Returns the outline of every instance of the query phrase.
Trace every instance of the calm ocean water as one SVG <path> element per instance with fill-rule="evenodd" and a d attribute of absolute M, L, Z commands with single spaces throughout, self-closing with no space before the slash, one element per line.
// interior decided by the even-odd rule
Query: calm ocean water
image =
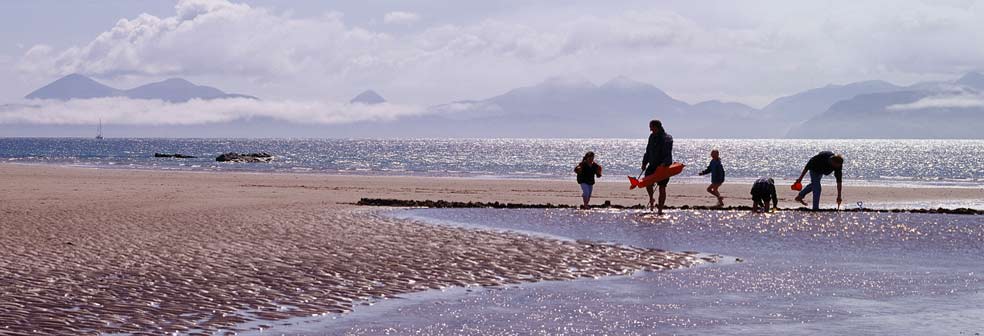
<path fill-rule="evenodd" d="M 388 140 L 300 139 L 108 139 L 102 140 L 71 138 L 0 138 L 0 160 L 16 163 L 71 165 L 112 168 L 218 171 L 305 172 L 344 174 L 563 179 L 572 178 L 572 168 L 587 150 L 595 151 L 598 161 L 605 166 L 608 180 L 637 174 L 646 139 L 410 139 Z M 984 186 L 984 140 L 809 140 L 675 139 L 674 159 L 689 165 L 679 180 L 703 183 L 707 178 L 694 176 L 708 163 L 708 152 L 713 148 L 719 148 L 729 181 L 743 181 L 765 176 L 781 179 L 795 179 L 806 160 L 819 151 L 828 150 L 843 153 L 847 158 L 845 178 L 853 184 L 949 185 L 975 187 Z M 270 164 L 215 163 L 214 157 L 225 152 L 261 152 L 275 154 L 276 160 Z M 198 159 L 164 159 L 152 157 L 155 152 L 194 155 Z"/>

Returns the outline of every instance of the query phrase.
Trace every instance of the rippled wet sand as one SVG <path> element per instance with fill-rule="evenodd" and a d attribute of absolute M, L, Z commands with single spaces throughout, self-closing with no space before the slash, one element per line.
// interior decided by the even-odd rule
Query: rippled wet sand
<path fill-rule="evenodd" d="M 72 334 L 193 332 L 228 333 L 242 331 L 245 321 L 255 328 L 273 327 L 274 321 L 348 312 L 361 301 L 450 286 L 493 286 L 545 280 L 563 280 L 684 267 L 705 261 L 695 255 L 583 241 L 566 241 L 499 232 L 436 226 L 405 220 L 384 218 L 371 211 L 330 203 L 319 206 L 270 200 L 277 195 L 224 199 L 197 199 L 162 184 L 163 191 L 150 187 L 151 197 L 138 195 L 146 186 L 132 188 L 107 181 L 89 181 L 83 185 L 65 187 L 45 196 L 6 193 L 0 225 L 0 333 Z M 109 185 L 120 191 L 99 196 L 98 201 L 78 201 L 77 189 L 96 191 Z"/>

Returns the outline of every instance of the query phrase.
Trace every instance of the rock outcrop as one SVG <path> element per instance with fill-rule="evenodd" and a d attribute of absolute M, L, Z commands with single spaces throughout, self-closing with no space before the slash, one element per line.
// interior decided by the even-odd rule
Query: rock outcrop
<path fill-rule="evenodd" d="M 216 157 L 216 161 L 221 162 L 233 162 L 254 163 L 258 163 L 269 162 L 273 160 L 273 156 L 265 152 L 255 153 L 239 153 L 232 152 L 228 153 L 222 154 Z"/>

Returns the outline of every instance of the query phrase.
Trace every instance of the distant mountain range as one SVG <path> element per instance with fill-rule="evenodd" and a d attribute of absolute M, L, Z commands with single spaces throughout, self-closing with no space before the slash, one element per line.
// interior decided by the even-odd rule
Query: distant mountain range
<path fill-rule="evenodd" d="M 147 84 L 127 90 L 122 90 L 110 87 L 85 76 L 77 74 L 70 74 L 28 94 L 25 98 L 30 99 L 46 99 L 61 100 L 118 97 L 125 97 L 133 99 L 157 99 L 170 102 L 184 102 L 194 99 L 201 99 L 205 100 L 229 98 L 238 98 L 259 99 L 252 96 L 237 94 L 229 94 L 213 87 L 197 85 L 181 78 L 173 78 L 158 82 Z"/>
<path fill-rule="evenodd" d="M 782 97 L 760 109 L 739 103 L 713 100 L 691 104 L 675 99 L 655 86 L 623 77 L 617 77 L 600 85 L 578 78 L 552 78 L 535 85 L 517 88 L 486 99 L 458 101 L 429 107 L 429 113 L 395 120 L 335 125 L 300 124 L 265 119 L 242 120 L 229 123 L 192 126 L 112 126 L 112 130 L 121 136 L 311 137 L 382 138 L 407 137 L 540 137 L 579 138 L 602 137 L 638 138 L 647 136 L 649 119 L 662 119 L 669 133 L 684 138 L 984 138 L 984 75 L 972 72 L 952 81 L 926 82 L 903 86 L 881 81 L 867 81 L 821 87 Z M 113 89 L 81 75 L 69 75 L 29 94 L 26 98 L 65 99 L 121 96 L 139 99 L 159 99 L 178 103 L 196 98 L 207 99 L 251 96 L 228 94 L 214 88 L 196 85 L 180 79 L 171 79 L 126 90 Z M 372 89 L 355 96 L 349 103 L 379 104 L 387 101 Z M 29 135 L 29 129 L 0 124 L 0 134 Z M 59 126 L 45 126 L 39 135 L 58 135 Z"/>
<path fill-rule="evenodd" d="M 661 119 L 669 132 L 679 137 L 700 138 L 984 138 L 984 75 L 971 72 L 954 81 L 925 82 L 903 87 L 883 81 L 867 81 L 838 85 L 830 85 L 779 98 L 760 110 L 739 103 L 714 100 L 690 104 L 675 99 L 654 86 L 620 77 L 598 86 L 584 80 L 550 79 L 534 86 L 515 89 L 501 95 L 482 100 L 462 101 L 435 106 L 431 115 L 396 121 L 407 129 L 436 136 L 492 137 L 500 136 L 549 137 L 637 137 L 641 129 L 644 134 L 649 119 Z M 391 132 L 401 133 L 399 127 Z"/>
<path fill-rule="evenodd" d="M 409 124 L 409 129 L 419 129 L 428 125 L 436 136 L 487 137 L 505 136 L 512 137 L 534 136 L 539 137 L 635 137 L 648 132 L 648 120 L 660 118 L 674 135 L 689 137 L 773 137 L 782 135 L 780 130 L 767 133 L 753 132 L 747 128 L 759 129 L 762 123 L 770 122 L 752 113 L 756 109 L 740 103 L 713 101 L 704 102 L 693 105 L 673 98 L 657 87 L 623 77 L 618 77 L 598 86 L 583 79 L 553 78 L 533 86 L 518 88 L 497 96 L 478 101 L 460 101 L 433 107 L 430 115 L 400 120 L 395 123 Z"/>
<path fill-rule="evenodd" d="M 824 111 L 792 126 L 786 137 L 793 138 L 940 138 L 963 139 L 984 139 L 984 75 L 971 72 L 952 82 L 926 82 L 884 91 L 863 93 L 834 102 Z"/>
<path fill-rule="evenodd" d="M 387 101 L 380 95 L 372 90 L 366 90 L 350 100 L 350 104 L 360 103 L 370 105 L 385 103 Z"/>
<path fill-rule="evenodd" d="M 812 118 L 821 114 L 834 104 L 840 101 L 864 94 L 896 91 L 903 88 L 884 81 L 875 80 L 852 83 L 845 85 L 831 85 L 821 88 L 812 89 L 792 95 L 778 98 L 763 108 L 762 112 L 770 117 L 789 122 L 799 122 Z"/>

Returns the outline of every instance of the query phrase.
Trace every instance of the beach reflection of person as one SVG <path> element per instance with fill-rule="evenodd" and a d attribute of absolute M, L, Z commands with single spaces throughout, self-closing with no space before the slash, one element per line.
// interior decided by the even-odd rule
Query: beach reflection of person
<path fill-rule="evenodd" d="M 651 120 L 649 126 L 651 133 L 649 137 L 641 168 L 647 176 L 653 174 L 659 166 L 668 166 L 673 162 L 672 155 L 673 139 L 671 135 L 665 132 L 660 120 Z M 669 181 L 669 177 L 656 183 L 659 189 L 658 206 L 658 214 L 662 214 L 666 197 L 666 187 Z M 649 197 L 649 209 L 652 210 L 654 202 L 654 189 L 653 185 L 648 185 L 647 190 Z"/>
<path fill-rule="evenodd" d="M 594 154 L 592 151 L 588 151 L 584 156 L 581 162 L 576 166 L 574 170 L 577 175 L 577 182 L 581 187 L 583 204 L 580 209 L 589 209 L 590 200 L 595 182 L 595 177 L 601 178 L 602 174 L 602 166 L 594 161 Z"/>
<path fill-rule="evenodd" d="M 795 200 L 807 207 L 807 203 L 803 199 L 809 193 L 813 192 L 813 197 L 812 210 L 819 210 L 819 206 L 821 194 L 821 180 L 824 175 L 828 175 L 833 172 L 836 179 L 837 187 L 837 199 L 836 199 L 838 206 L 842 201 L 842 170 L 844 159 L 841 155 L 828 151 L 822 151 L 811 158 L 805 166 L 800 176 L 795 182 L 800 183 L 809 170 L 811 179 L 810 184 L 801 190 Z"/>

